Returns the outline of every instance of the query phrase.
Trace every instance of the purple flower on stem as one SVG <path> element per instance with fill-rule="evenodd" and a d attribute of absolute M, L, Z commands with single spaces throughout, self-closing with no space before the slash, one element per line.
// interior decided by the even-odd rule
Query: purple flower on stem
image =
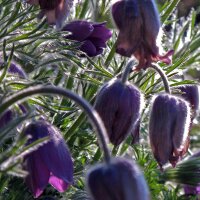
<path fill-rule="evenodd" d="M 182 99 L 168 94 L 161 94 L 156 97 L 153 103 L 150 117 L 149 128 L 150 143 L 154 156 L 161 168 L 165 164 L 169 161 L 174 167 L 176 164 L 182 156 L 186 153 L 189 146 L 189 129 L 191 120 L 190 115 L 190 108 L 188 103 Z"/>
<path fill-rule="evenodd" d="M 199 109 L 199 86 L 197 85 L 185 85 L 181 86 L 174 88 L 180 90 L 179 96 L 180 96 L 184 99 L 189 102 L 192 109 L 193 115 L 192 117 L 194 118 L 196 114 L 196 113 Z"/>
<path fill-rule="evenodd" d="M 24 130 L 24 134 L 31 137 L 26 144 L 30 144 L 38 139 L 43 138 L 49 136 L 49 141 L 40 147 L 36 150 L 27 155 L 24 160 L 24 168 L 28 173 L 28 174 L 25 180 L 29 188 L 33 194 L 36 198 L 40 196 L 47 185 L 49 183 L 60 192 L 64 192 L 73 182 L 73 165 L 71 156 L 67 147 L 64 140 L 58 130 L 44 120 L 39 121 L 30 123 Z"/>
<path fill-rule="evenodd" d="M 149 190 L 143 175 L 137 165 L 132 161 L 127 159 L 121 158 L 116 158 L 111 160 L 110 164 L 101 164 L 91 169 L 87 177 L 87 186 L 90 194 L 93 200 L 134 200 L 132 199 L 139 200 L 150 200 L 150 195 Z"/>
<path fill-rule="evenodd" d="M 46 15 L 48 23 L 51 24 L 56 24 L 58 28 L 62 27 L 62 24 L 66 18 L 69 13 L 69 9 L 71 8 L 72 4 L 73 1 L 71 0 L 27 0 L 27 4 L 28 3 L 32 5 L 39 5 L 41 9 L 41 13 L 40 14 L 42 18 L 45 14 Z"/>
<path fill-rule="evenodd" d="M 68 39 L 75 40 L 81 42 L 80 50 L 84 52 L 89 56 L 91 57 L 96 56 L 102 53 L 104 48 L 106 47 L 106 41 L 110 38 L 112 34 L 110 30 L 105 27 L 106 22 L 100 23 L 96 23 L 85 21 L 73 21 L 64 26 L 63 31 L 67 31 L 71 32 L 71 34 L 65 37 Z"/>
<path fill-rule="evenodd" d="M 116 25 L 119 30 L 119 33 L 116 46 L 116 52 L 123 56 L 130 57 L 133 55 L 138 59 L 139 63 L 136 69 L 146 69 L 153 62 L 162 61 L 167 64 L 170 64 L 171 60 L 169 57 L 173 54 L 173 51 L 170 51 L 163 56 L 159 54 L 159 48 L 156 43 L 156 42 L 160 28 L 160 21 L 159 16 L 154 0 L 120 0 L 115 3 L 112 7 L 112 13 L 113 19 Z"/>
<path fill-rule="evenodd" d="M 120 79 L 113 79 L 108 82 L 102 86 L 97 96 L 95 104 L 95 108 L 104 122 L 111 143 L 117 146 L 132 132 L 138 134 L 135 130 L 136 126 L 138 126 L 143 100 L 143 96 L 138 89 L 138 88 L 131 84 L 127 81 L 126 83 L 122 83 Z M 136 138 L 140 137 L 135 135 Z"/>

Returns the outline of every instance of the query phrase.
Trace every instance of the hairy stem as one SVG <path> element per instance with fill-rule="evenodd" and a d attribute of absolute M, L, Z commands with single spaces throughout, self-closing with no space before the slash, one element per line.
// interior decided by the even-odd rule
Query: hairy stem
<path fill-rule="evenodd" d="M 128 80 L 128 77 L 130 73 L 133 69 L 134 68 L 136 63 L 134 59 L 130 59 L 126 66 L 126 67 L 123 73 L 121 79 L 123 84 L 124 83 Z"/>
<path fill-rule="evenodd" d="M 85 100 L 76 94 L 72 92 L 69 90 L 58 87 L 50 86 L 35 86 L 23 90 L 19 92 L 16 94 L 12 95 L 4 100 L 0 106 L 0 113 L 3 113 L 8 107 L 17 102 L 33 95 L 42 94 L 60 95 L 66 98 L 68 98 L 74 101 L 80 106 L 82 107 L 85 112 L 86 112 L 94 127 L 98 134 L 98 137 L 100 145 L 104 153 L 104 158 L 106 163 L 110 163 L 110 152 L 107 145 L 107 136 L 105 127 L 101 119 L 98 114 L 92 106 Z"/>
<path fill-rule="evenodd" d="M 169 84 L 167 77 L 165 73 L 160 66 L 156 64 L 153 64 L 149 67 L 153 68 L 156 72 L 158 72 L 161 77 L 162 80 L 165 88 L 165 91 L 170 94 L 171 94 L 171 92 Z"/>

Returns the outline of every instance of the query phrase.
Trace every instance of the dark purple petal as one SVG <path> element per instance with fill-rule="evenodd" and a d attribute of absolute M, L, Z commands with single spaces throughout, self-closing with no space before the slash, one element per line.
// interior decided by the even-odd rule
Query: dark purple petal
<path fill-rule="evenodd" d="M 72 34 L 66 37 L 68 39 L 76 40 L 78 41 L 82 41 L 86 39 L 90 36 L 94 29 L 94 28 L 90 22 L 84 21 L 74 21 L 64 26 L 65 27 L 61 30 L 66 31 L 68 31 L 72 33 Z"/>
<path fill-rule="evenodd" d="M 48 182 L 54 186 L 57 190 L 62 192 L 67 189 L 69 185 L 73 183 L 73 165 L 71 157 L 64 140 L 58 130 L 49 123 L 43 120 L 39 120 L 28 125 L 24 130 L 24 134 L 31 136 L 27 143 L 30 144 L 36 140 L 44 137 L 49 136 L 49 141 L 41 146 L 36 150 L 28 155 L 27 154 L 26 160 L 28 164 L 26 168 L 29 173 L 29 179 L 28 184 L 34 194 L 34 195 L 38 195 L 42 193 L 42 191 Z M 39 178 L 38 177 L 41 173 L 47 174 L 48 170 L 48 180 L 45 175 L 45 182 L 43 177 Z M 39 168 L 40 164 L 43 167 Z M 35 173 L 39 175 L 37 177 L 35 174 Z"/>
<path fill-rule="evenodd" d="M 87 41 L 83 41 L 85 42 L 81 45 L 80 50 L 86 53 L 88 56 L 92 57 L 97 55 L 96 47 L 94 45 L 90 40 L 85 40 Z"/>
<path fill-rule="evenodd" d="M 98 26 L 94 27 L 94 29 L 91 35 L 90 36 L 90 37 L 99 38 L 105 42 L 112 36 L 112 32 L 103 25 L 102 26 Z"/>
<path fill-rule="evenodd" d="M 35 151 L 37 152 L 32 152 L 31 154 L 26 156 L 25 160 L 24 169 L 29 173 L 25 180 L 26 183 L 33 194 L 36 198 L 40 196 L 42 193 L 45 187 L 47 186 L 50 175 L 50 173 L 46 165 L 41 156 L 40 151 Z"/>
<path fill-rule="evenodd" d="M 98 200 L 105 200 L 134 200 L 132 199 L 139 200 L 150 200 L 150 196 L 149 192 L 148 187 L 142 174 L 136 164 L 132 161 L 127 159 L 121 158 L 116 158 L 111 160 L 110 164 L 102 164 L 92 168 L 88 174 L 87 181 L 88 189 L 90 194 L 93 198 L 91 199 Z"/>
<path fill-rule="evenodd" d="M 52 10 L 56 8 L 58 5 L 59 7 L 59 4 L 63 1 L 61 0 L 39 0 L 39 4 L 42 10 L 43 9 L 48 10 Z"/>
<path fill-rule="evenodd" d="M 106 47 L 106 43 L 100 38 L 94 38 L 90 37 L 89 40 L 95 45 L 93 46 L 104 48 Z"/>
<path fill-rule="evenodd" d="M 52 174 L 58 178 L 62 179 L 67 184 L 72 184 L 73 182 L 73 165 L 70 153 L 68 150 L 64 140 L 63 139 L 57 129 L 56 129 L 52 127 L 49 130 L 49 134 L 51 138 L 51 142 L 47 143 L 43 149 L 42 154 L 44 161 L 48 168 L 52 173 Z"/>
<path fill-rule="evenodd" d="M 68 184 L 64 181 L 63 180 L 56 177 L 52 175 L 51 174 L 49 181 L 50 184 L 56 189 L 60 192 L 62 192 L 66 191 L 69 185 L 70 184 Z"/>

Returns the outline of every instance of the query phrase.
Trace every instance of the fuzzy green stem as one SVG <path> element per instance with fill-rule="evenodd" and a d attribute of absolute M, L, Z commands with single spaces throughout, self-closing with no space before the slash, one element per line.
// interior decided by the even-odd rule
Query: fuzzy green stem
<path fill-rule="evenodd" d="M 126 67 L 122 75 L 121 81 L 123 82 L 121 83 L 125 83 L 128 79 L 128 77 L 130 73 L 133 69 L 134 68 L 136 63 L 134 59 L 130 59 L 126 66 Z"/>
<path fill-rule="evenodd" d="M 158 72 L 161 77 L 162 80 L 164 85 L 165 91 L 170 94 L 171 94 L 171 92 L 169 84 L 167 77 L 165 73 L 159 65 L 155 64 L 151 64 L 150 68 L 151 67 L 152 68 L 157 72 Z"/>
<path fill-rule="evenodd" d="M 66 98 L 68 98 L 74 101 L 80 106 L 83 108 L 83 109 L 87 114 L 98 134 L 98 137 L 100 145 L 104 153 L 104 158 L 106 163 L 109 163 L 111 158 L 109 149 L 108 148 L 106 141 L 107 141 L 107 136 L 105 127 L 101 119 L 98 114 L 92 106 L 85 100 L 76 94 L 72 92 L 69 90 L 58 87 L 50 86 L 33 86 L 35 87 L 28 88 L 21 91 L 5 99 L 0 106 L 0 113 L 3 113 L 8 107 L 17 102 L 33 95 L 42 94 L 60 95 Z"/>

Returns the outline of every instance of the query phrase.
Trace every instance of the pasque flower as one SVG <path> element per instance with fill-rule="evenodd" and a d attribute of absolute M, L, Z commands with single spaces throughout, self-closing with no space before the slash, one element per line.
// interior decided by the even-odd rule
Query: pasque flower
<path fill-rule="evenodd" d="M 114 145 L 118 145 L 126 138 L 128 134 L 133 133 L 137 125 L 138 119 L 139 119 L 143 101 L 143 96 L 138 89 L 127 81 L 126 83 L 122 83 L 121 79 L 114 78 L 102 86 L 102 87 L 97 95 L 95 104 L 95 108 L 99 114 L 103 121 L 107 130 L 108 136 L 110 140 Z"/>
<path fill-rule="evenodd" d="M 160 21 L 159 16 L 154 0 L 120 0 L 115 3 L 112 7 L 112 13 L 113 19 L 116 25 L 119 30 L 116 47 L 116 52 L 123 56 L 131 57 L 133 55 L 138 59 L 139 63 L 137 69 L 146 68 L 153 62 L 162 61 L 168 64 L 171 62 L 169 56 L 172 55 L 173 51 L 169 51 L 166 55 L 161 56 L 159 53 L 159 48 L 156 43 L 158 35 L 160 28 Z"/>
<path fill-rule="evenodd" d="M 31 191 L 36 198 L 40 196 L 47 185 L 49 183 L 54 187 L 60 192 L 64 192 L 69 186 L 69 185 L 73 183 L 73 165 L 71 156 L 67 147 L 64 140 L 58 130 L 49 123 L 43 120 L 38 120 L 40 121 L 33 122 L 29 124 L 25 127 L 24 134 L 29 137 L 27 144 L 30 144 L 35 141 L 42 138 L 49 136 L 49 141 L 41 146 L 36 150 L 27 155 L 24 160 L 24 168 L 28 173 L 27 177 L 26 177 L 25 181 Z"/>
<path fill-rule="evenodd" d="M 51 24 L 56 24 L 58 28 L 62 27 L 62 24 L 66 18 L 69 12 L 69 10 L 72 5 L 73 1 L 71 0 L 27 0 L 27 3 L 34 5 L 39 5 L 41 9 L 40 17 L 42 17 L 45 15 L 46 15 L 48 23 Z"/>
<path fill-rule="evenodd" d="M 193 114 L 192 117 L 194 118 L 197 111 L 198 111 L 199 107 L 199 86 L 197 85 L 185 85 L 181 86 L 174 88 L 179 90 L 179 96 L 180 96 L 184 99 L 189 102 L 192 109 Z"/>
<path fill-rule="evenodd" d="M 112 162 L 108 164 L 101 164 L 97 166 L 90 170 L 87 177 L 87 187 L 90 194 L 94 200 L 146 200 L 150 200 L 150 196 L 149 192 L 148 187 L 142 174 L 138 167 L 133 161 L 123 158 L 116 158 L 110 161 Z"/>
<path fill-rule="evenodd" d="M 165 164 L 169 161 L 174 167 L 179 159 L 186 153 L 189 146 L 189 128 L 191 119 L 190 118 L 190 110 L 189 103 L 178 97 L 168 94 L 159 94 L 155 99 L 152 106 L 150 118 L 149 129 L 150 142 L 151 146 L 154 156 L 161 168 Z"/>
<path fill-rule="evenodd" d="M 78 21 L 73 21 L 64 26 L 63 31 L 68 31 L 72 33 L 65 38 L 81 42 L 80 50 L 84 52 L 89 56 L 92 57 L 101 54 L 106 46 L 106 41 L 110 38 L 112 34 L 110 30 L 105 27 L 106 22 L 100 23 L 95 23 L 86 21 L 76 20 Z"/>

